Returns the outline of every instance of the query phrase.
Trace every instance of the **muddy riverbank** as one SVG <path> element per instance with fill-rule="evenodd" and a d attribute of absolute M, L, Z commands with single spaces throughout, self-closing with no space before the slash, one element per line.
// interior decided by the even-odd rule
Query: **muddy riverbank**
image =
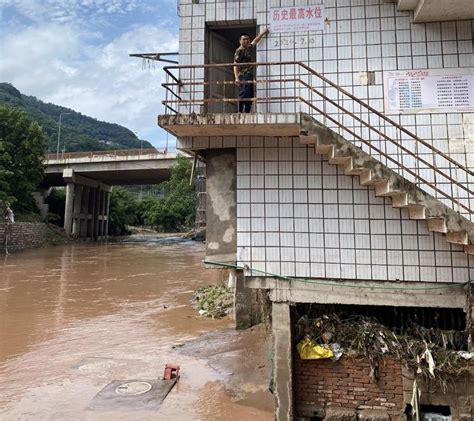
<path fill-rule="evenodd" d="M 139 242 L 100 244 L 74 244 L 27 251 L 5 257 L 0 268 L 0 419 L 5 420 L 100 420 L 104 419 L 131 420 L 221 420 L 272 419 L 272 398 L 267 389 L 270 373 L 266 335 L 261 327 L 244 332 L 234 332 L 230 319 L 216 320 L 200 317 L 189 302 L 193 291 L 201 286 L 222 281 L 222 272 L 203 269 L 204 246 L 199 243 L 151 237 Z M 161 377 L 165 363 L 180 364 L 182 372 L 181 380 L 165 400 L 158 411 L 96 411 L 87 409 L 88 404 L 105 385 L 116 379 L 153 379 Z"/>

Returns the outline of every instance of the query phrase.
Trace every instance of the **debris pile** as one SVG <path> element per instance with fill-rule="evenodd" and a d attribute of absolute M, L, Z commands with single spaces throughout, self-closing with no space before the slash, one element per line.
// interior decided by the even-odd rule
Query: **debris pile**
<path fill-rule="evenodd" d="M 438 329 L 427 329 L 414 323 L 408 328 L 402 332 L 396 332 L 372 318 L 361 316 L 353 316 L 343 319 L 336 314 L 331 314 L 312 319 L 307 316 L 302 316 L 297 323 L 296 337 L 298 341 L 297 348 L 302 359 L 308 358 L 308 349 L 311 345 L 314 352 L 326 355 L 309 358 L 331 358 L 336 361 L 343 353 L 353 353 L 365 356 L 371 365 L 371 375 L 374 379 L 378 379 L 378 367 L 385 356 L 393 357 L 415 373 L 420 380 L 426 380 L 435 381 L 445 390 L 450 380 L 467 372 L 474 359 L 474 354 L 462 350 L 466 341 L 466 331 L 449 331 Z"/>
<path fill-rule="evenodd" d="M 201 315 L 213 318 L 221 318 L 229 314 L 233 306 L 233 292 L 225 285 L 211 285 L 202 287 L 196 290 L 193 295 L 192 302 Z"/>

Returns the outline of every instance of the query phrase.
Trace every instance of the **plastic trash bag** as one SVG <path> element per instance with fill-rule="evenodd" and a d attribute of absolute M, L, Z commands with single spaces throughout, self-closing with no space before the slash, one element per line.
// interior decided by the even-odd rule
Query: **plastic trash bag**
<path fill-rule="evenodd" d="M 334 343 L 329 345 L 334 355 L 331 359 L 331 360 L 335 362 L 339 360 L 343 354 L 344 350 L 338 343 Z"/>
<path fill-rule="evenodd" d="M 301 340 L 297 345 L 297 349 L 299 353 L 301 359 L 325 359 L 334 357 L 334 353 L 329 347 L 320 345 L 308 338 Z"/>

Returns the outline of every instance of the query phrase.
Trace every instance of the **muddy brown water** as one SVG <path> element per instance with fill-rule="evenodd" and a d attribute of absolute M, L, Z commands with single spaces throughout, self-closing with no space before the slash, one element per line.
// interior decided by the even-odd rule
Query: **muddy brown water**
<path fill-rule="evenodd" d="M 198 243 L 172 241 L 168 239 L 150 237 L 143 243 L 76 244 L 33 250 L 4 257 L 0 269 L 0 420 L 272 420 L 272 398 L 267 389 L 269 374 L 268 341 L 262 327 L 244 332 L 234 332 L 231 319 L 213 320 L 198 316 L 189 303 L 193 290 L 201 286 L 222 281 L 222 272 L 203 268 L 204 245 Z M 181 365 L 182 377 L 157 411 L 94 411 L 86 408 L 101 389 L 113 380 L 154 379 L 162 376 L 165 363 Z"/>

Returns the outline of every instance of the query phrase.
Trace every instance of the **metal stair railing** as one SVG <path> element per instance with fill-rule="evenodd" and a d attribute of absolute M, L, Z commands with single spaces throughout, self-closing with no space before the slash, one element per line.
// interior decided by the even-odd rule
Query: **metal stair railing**
<path fill-rule="evenodd" d="M 272 113 L 304 112 L 310 115 L 316 120 L 336 132 L 371 156 L 470 220 L 474 222 L 474 172 L 450 156 L 376 109 L 381 106 L 382 99 L 368 100 L 369 103 L 362 101 L 348 88 L 343 88 L 302 62 L 285 61 L 249 63 L 256 67 L 254 110 Z M 163 102 L 166 114 L 236 113 L 238 101 L 238 94 L 235 82 L 226 78 L 234 63 L 218 64 L 165 66 L 166 81 L 162 84 L 166 91 L 166 97 Z"/>

